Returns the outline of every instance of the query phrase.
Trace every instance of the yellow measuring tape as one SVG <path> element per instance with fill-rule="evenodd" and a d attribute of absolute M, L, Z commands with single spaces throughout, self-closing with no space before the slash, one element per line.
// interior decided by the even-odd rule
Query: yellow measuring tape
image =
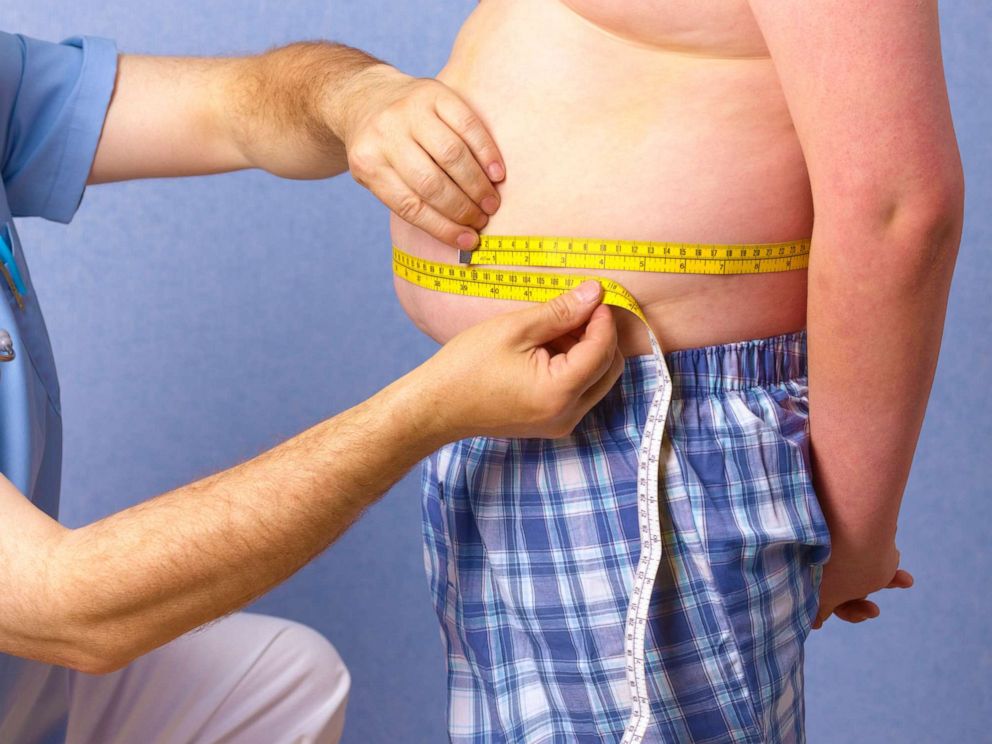
<path fill-rule="evenodd" d="M 393 247 L 393 269 L 397 276 L 426 289 L 457 295 L 528 301 L 547 301 L 590 279 L 598 281 L 604 288 L 604 303 L 628 310 L 645 322 L 646 318 L 636 300 L 620 283 L 600 277 L 501 269 L 488 267 L 532 267 L 634 271 L 657 273 L 721 275 L 760 274 L 808 268 L 810 243 L 808 239 L 777 243 L 729 245 L 580 239 L 547 237 L 482 235 L 478 250 L 459 252 L 461 264 L 455 265 L 421 259 Z"/>

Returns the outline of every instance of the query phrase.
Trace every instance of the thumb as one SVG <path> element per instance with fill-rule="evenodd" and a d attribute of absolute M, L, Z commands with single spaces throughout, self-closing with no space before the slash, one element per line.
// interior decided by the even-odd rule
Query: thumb
<path fill-rule="evenodd" d="M 587 280 L 574 289 L 562 294 L 539 306 L 524 311 L 522 321 L 521 338 L 528 343 L 538 345 L 546 343 L 562 336 L 586 323 L 601 300 L 603 292 L 601 284 L 594 280 Z"/>

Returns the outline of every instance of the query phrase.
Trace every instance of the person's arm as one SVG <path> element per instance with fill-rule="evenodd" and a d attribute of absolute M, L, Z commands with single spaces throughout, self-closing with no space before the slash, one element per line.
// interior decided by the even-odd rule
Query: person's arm
<path fill-rule="evenodd" d="M 483 123 L 451 89 L 436 80 L 412 78 L 360 51 L 329 42 L 301 42 L 247 58 L 191 58 L 120 55 L 116 83 L 90 176 L 90 183 L 153 177 L 173 177 L 260 168 L 283 177 L 305 179 L 332 177 L 347 170 L 398 215 L 452 246 L 471 247 L 500 200 L 493 183 L 504 178 L 504 164 Z M 458 241 L 467 232 L 472 244 Z"/>
<path fill-rule="evenodd" d="M 815 212 L 808 286 L 809 405 L 815 489 L 831 530 L 832 554 L 824 573 L 818 624 L 839 604 L 889 585 L 899 563 L 895 540 L 898 514 L 928 400 L 940 346 L 948 295 L 962 228 L 963 179 L 943 74 L 936 1 L 876 3 L 859 0 L 751 0 L 751 6 L 770 50 L 807 163 Z"/>
<path fill-rule="evenodd" d="M 35 507 L 0 477 L 0 651 L 93 672 L 108 672 L 189 630 L 240 607 L 289 576 L 324 549 L 418 461 L 444 443 L 475 434 L 554 437 L 566 435 L 615 382 L 624 367 L 610 310 L 599 304 L 599 284 L 586 283 L 593 293 L 583 300 L 576 291 L 544 305 L 503 315 L 471 328 L 449 342 L 433 358 L 365 402 L 236 467 L 165 494 L 79 529 L 65 529 Z"/>

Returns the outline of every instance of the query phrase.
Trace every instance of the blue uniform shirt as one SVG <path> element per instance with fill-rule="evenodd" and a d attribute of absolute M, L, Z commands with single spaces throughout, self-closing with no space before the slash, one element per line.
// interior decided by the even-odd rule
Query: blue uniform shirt
<path fill-rule="evenodd" d="M 25 290 L 22 309 L 6 280 L 0 276 L 0 328 L 8 331 L 14 344 L 15 360 L 0 363 L 0 470 L 25 496 L 50 515 L 57 516 L 61 468 L 61 429 L 59 388 L 47 332 L 12 218 L 33 215 L 67 224 L 80 204 L 114 84 L 117 62 L 116 46 L 110 40 L 86 37 L 55 44 L 0 32 L 0 234 L 10 250 L 8 272 L 19 276 Z M 0 741 L 28 744 L 63 740 L 68 678 L 64 670 L 0 654 Z M 6 528 L 0 513 L 0 529 Z"/>

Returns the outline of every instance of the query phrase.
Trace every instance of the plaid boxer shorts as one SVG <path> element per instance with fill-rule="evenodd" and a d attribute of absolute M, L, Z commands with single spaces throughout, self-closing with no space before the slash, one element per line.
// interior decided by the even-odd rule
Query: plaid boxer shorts
<path fill-rule="evenodd" d="M 638 561 L 637 466 L 641 433 L 658 379 L 654 356 L 628 357 L 622 378 L 569 437 L 554 440 L 477 437 L 446 445 L 423 462 L 425 562 L 447 656 L 449 734 L 452 742 L 558 743 L 619 742 L 629 718 L 631 701 L 625 674 L 624 630 L 634 571 Z M 664 355 L 674 385 L 662 449 L 660 512 L 663 552 L 649 611 L 646 660 L 651 716 L 645 742 L 766 744 L 804 741 L 803 648 L 816 612 L 822 567 L 830 555 L 830 534 L 812 486 L 809 444 L 806 331 L 681 351 Z"/>

